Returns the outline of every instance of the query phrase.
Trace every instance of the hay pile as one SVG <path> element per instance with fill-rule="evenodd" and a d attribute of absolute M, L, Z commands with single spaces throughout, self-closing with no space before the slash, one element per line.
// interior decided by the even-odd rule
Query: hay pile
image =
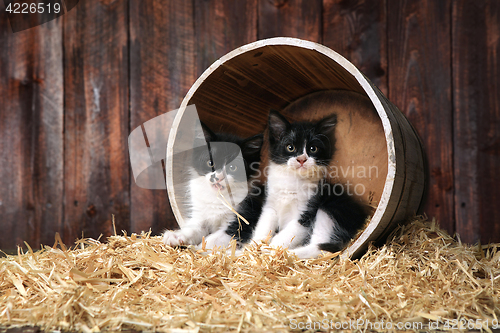
<path fill-rule="evenodd" d="M 421 324 L 457 327 L 470 325 L 490 331 L 500 313 L 500 256 L 499 245 L 491 245 L 483 250 L 461 244 L 436 227 L 434 222 L 417 221 L 397 231 L 392 241 L 380 249 L 372 249 L 359 261 L 341 260 L 330 255 L 315 260 L 299 261 L 283 250 L 273 255 L 250 251 L 239 257 L 218 253 L 207 255 L 196 254 L 189 250 L 172 249 L 163 245 L 160 238 L 148 235 L 112 236 L 104 243 L 90 239 L 79 240 L 74 249 L 67 249 L 59 240 L 55 246 L 0 259 L 0 326 L 7 327 L 34 325 L 47 329 L 75 330 L 89 332 L 130 328 L 139 330 L 176 331 L 268 331 L 308 330 L 333 328 L 356 329 L 397 330 L 399 323 L 419 329 Z"/>

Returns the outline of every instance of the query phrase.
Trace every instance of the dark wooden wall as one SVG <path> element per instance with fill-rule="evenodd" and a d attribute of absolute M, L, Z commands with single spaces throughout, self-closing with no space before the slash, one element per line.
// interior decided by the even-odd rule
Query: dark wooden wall
<path fill-rule="evenodd" d="M 84 0 L 66 15 L 41 26 L 12 34 L 2 1 L 0 10 L 0 249 L 10 249 L 25 241 L 36 247 L 40 243 L 51 244 L 57 231 L 67 244 L 82 236 L 98 237 L 112 233 L 111 214 L 115 215 L 117 229 L 137 232 L 151 228 L 155 234 L 176 226 L 165 191 L 139 189 L 133 181 L 128 156 L 127 138 L 131 130 L 155 116 L 176 108 L 193 82 L 212 62 L 238 46 L 260 39 L 277 36 L 292 36 L 325 44 L 351 61 L 375 83 L 406 115 L 418 131 L 426 149 L 430 176 L 428 199 L 424 210 L 429 217 L 434 217 L 451 233 L 458 232 L 464 242 L 500 241 L 500 18 L 500 3 L 496 0 L 380 0 L 165 0 Z"/>

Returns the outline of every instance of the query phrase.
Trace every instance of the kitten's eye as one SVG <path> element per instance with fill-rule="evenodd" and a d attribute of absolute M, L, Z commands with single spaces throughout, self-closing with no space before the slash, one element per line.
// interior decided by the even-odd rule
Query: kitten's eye
<path fill-rule="evenodd" d="M 232 172 L 236 171 L 238 169 L 236 165 L 231 164 L 230 166 L 229 164 L 229 170 Z"/>
<path fill-rule="evenodd" d="M 310 145 L 309 150 L 311 153 L 316 153 L 318 151 L 318 147 L 316 146 L 311 146 Z"/>
<path fill-rule="evenodd" d="M 212 160 L 208 160 L 207 162 L 207 166 L 210 167 L 210 168 L 214 166 L 214 164 Z"/>
<path fill-rule="evenodd" d="M 296 149 L 294 145 L 290 144 L 286 146 L 286 149 L 290 152 L 294 152 Z"/>

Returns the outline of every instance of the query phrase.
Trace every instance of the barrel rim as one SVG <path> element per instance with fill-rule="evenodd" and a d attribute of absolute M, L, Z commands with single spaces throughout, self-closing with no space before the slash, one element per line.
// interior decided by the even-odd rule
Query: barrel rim
<path fill-rule="evenodd" d="M 228 53 L 217 60 L 208 68 L 207 68 L 191 87 L 184 98 L 172 124 L 167 145 L 167 156 L 172 156 L 173 152 L 173 146 L 180 121 L 189 102 L 203 82 L 222 65 L 228 61 L 242 54 L 267 46 L 289 46 L 300 47 L 316 51 L 328 57 L 340 65 L 356 79 L 367 95 L 373 104 L 382 123 L 386 140 L 388 159 L 388 170 L 384 187 L 379 203 L 370 221 L 363 231 L 348 248 L 343 251 L 342 257 L 346 258 L 356 253 L 364 247 L 372 234 L 377 228 L 382 221 L 387 208 L 389 204 L 396 177 L 396 155 L 392 125 L 385 109 L 375 91 L 374 86 L 354 65 L 338 53 L 327 47 L 317 43 L 296 38 L 286 37 L 274 37 L 253 42 L 242 46 Z M 184 221 L 182 216 L 175 200 L 175 192 L 173 187 L 168 185 L 173 183 L 173 167 L 171 159 L 167 159 L 166 166 L 167 190 L 172 210 L 180 227 Z"/>

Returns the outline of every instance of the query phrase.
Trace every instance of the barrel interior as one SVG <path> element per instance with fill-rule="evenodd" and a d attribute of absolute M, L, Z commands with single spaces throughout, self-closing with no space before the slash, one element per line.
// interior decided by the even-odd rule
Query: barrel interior
<path fill-rule="evenodd" d="M 329 114 L 336 113 L 338 118 L 336 133 L 336 152 L 332 159 L 330 176 L 333 180 L 342 184 L 344 190 L 348 190 L 366 204 L 376 208 L 382 194 L 387 174 L 387 146 L 382 123 L 372 103 L 359 83 L 347 70 L 334 60 L 316 50 L 289 45 L 268 45 L 242 53 L 214 66 L 219 66 L 208 75 L 198 79 L 202 81 L 185 104 L 194 104 L 201 120 L 214 131 L 227 132 L 243 136 L 248 136 L 263 132 L 271 109 L 280 110 L 289 120 L 317 120 Z M 177 191 L 175 200 L 181 214 L 186 217 L 188 196 L 186 191 Z M 185 170 L 182 165 L 173 166 L 173 178 L 181 177 Z M 264 166 L 267 153 L 263 150 Z"/>
<path fill-rule="evenodd" d="M 196 105 L 201 119 L 217 130 L 231 132 L 238 131 L 242 136 L 249 135 L 263 131 L 266 123 L 268 113 L 270 109 L 281 110 L 294 101 L 306 95 L 317 91 L 343 89 L 365 94 L 362 88 L 355 79 L 340 65 L 331 59 L 317 51 L 294 46 L 281 45 L 279 46 L 266 46 L 243 53 L 223 63 L 202 82 L 187 103 Z"/>

